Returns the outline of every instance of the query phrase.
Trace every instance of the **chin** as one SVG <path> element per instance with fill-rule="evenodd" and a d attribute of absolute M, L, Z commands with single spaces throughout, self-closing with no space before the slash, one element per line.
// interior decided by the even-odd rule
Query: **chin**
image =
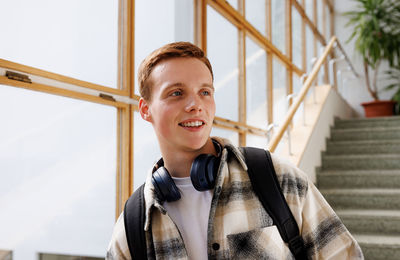
<path fill-rule="evenodd" d="M 201 140 L 194 142 L 190 142 L 188 145 L 189 148 L 190 146 L 190 149 L 195 150 L 200 150 L 205 147 L 209 138 L 204 139 L 206 140 Z"/>

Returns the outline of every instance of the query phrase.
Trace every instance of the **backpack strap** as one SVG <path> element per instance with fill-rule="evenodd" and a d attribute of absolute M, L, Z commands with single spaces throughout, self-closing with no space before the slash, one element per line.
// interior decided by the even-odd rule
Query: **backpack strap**
<path fill-rule="evenodd" d="M 271 157 L 269 152 L 263 149 L 248 147 L 243 147 L 244 154 L 247 166 L 248 166 L 248 172 L 253 189 L 265 209 L 270 216 L 277 227 L 282 238 L 289 245 L 289 249 L 295 257 L 295 259 L 308 259 L 303 239 L 300 235 L 298 226 L 290 210 L 280 187 L 272 161 Z"/>
<path fill-rule="evenodd" d="M 144 188 L 144 184 L 139 187 L 127 201 L 124 208 L 124 219 L 125 231 L 128 245 L 132 260 L 139 259 L 147 259 L 147 250 L 145 234 L 144 230 L 145 214 Z"/>

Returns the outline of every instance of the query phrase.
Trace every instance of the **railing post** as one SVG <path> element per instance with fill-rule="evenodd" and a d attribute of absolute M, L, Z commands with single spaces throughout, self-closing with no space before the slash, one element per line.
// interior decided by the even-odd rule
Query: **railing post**
<path fill-rule="evenodd" d="M 336 74 L 334 69 L 334 65 L 338 62 L 344 60 L 344 56 L 342 55 L 341 57 L 333 59 L 329 61 L 330 70 L 332 73 L 332 78 L 331 76 L 332 81 L 331 84 L 336 90 L 337 88 L 337 79 Z"/>

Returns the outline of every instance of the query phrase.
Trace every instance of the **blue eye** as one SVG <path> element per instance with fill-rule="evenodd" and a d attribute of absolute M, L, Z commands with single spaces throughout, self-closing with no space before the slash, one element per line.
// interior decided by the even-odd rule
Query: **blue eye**
<path fill-rule="evenodd" d="M 172 91 L 171 96 L 181 96 L 182 95 L 182 91 L 178 90 L 173 92 Z"/>
<path fill-rule="evenodd" d="M 211 95 L 210 91 L 206 90 L 204 90 L 200 93 L 202 93 L 202 95 L 206 96 Z"/>

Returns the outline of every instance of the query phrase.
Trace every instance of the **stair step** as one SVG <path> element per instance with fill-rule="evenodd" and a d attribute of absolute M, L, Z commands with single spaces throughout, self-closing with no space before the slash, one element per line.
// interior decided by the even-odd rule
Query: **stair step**
<path fill-rule="evenodd" d="M 400 235 L 400 210 L 337 210 L 336 212 L 350 232 L 360 234 L 376 233 L 388 235 Z"/>
<path fill-rule="evenodd" d="M 320 189 L 322 194 L 328 202 L 335 210 L 344 209 L 396 209 L 400 208 L 400 189 Z"/>
<path fill-rule="evenodd" d="M 325 170 L 339 169 L 348 170 L 367 170 L 396 169 L 400 169 L 400 154 L 383 154 L 351 155 L 332 155 L 322 154 L 322 169 Z"/>
<path fill-rule="evenodd" d="M 400 126 L 400 116 L 391 116 L 389 117 L 365 118 L 345 119 L 344 120 L 340 119 L 336 119 L 335 122 L 335 128 L 355 128 L 372 127 L 376 127 L 378 126 L 385 127 Z"/>
<path fill-rule="evenodd" d="M 373 127 L 371 128 L 361 128 L 339 129 L 331 129 L 331 141 L 344 141 L 365 140 L 389 140 L 394 139 L 400 140 L 400 127 Z"/>
<path fill-rule="evenodd" d="M 354 238 L 357 240 L 361 247 L 365 258 L 367 260 L 371 259 L 378 260 L 382 259 L 387 260 L 396 260 L 400 259 L 400 236 L 371 235 L 367 235 L 353 234 Z"/>
<path fill-rule="evenodd" d="M 373 140 L 349 141 L 328 141 L 327 143 L 326 154 L 372 154 L 376 153 L 377 154 L 400 153 L 400 140 L 383 140 L 379 141 Z"/>
<path fill-rule="evenodd" d="M 400 188 L 400 168 L 395 170 L 354 170 L 322 171 L 318 173 L 317 178 L 318 187 L 321 188 Z"/>
<path fill-rule="evenodd" d="M 317 182 L 322 194 L 340 217 L 345 225 L 353 235 L 360 245 L 366 259 L 400 259 L 400 115 L 390 117 L 366 118 L 345 120 L 335 119 L 335 127 L 331 129 L 331 138 L 327 142 L 326 152 L 322 152 L 322 166 L 317 169 Z"/>

